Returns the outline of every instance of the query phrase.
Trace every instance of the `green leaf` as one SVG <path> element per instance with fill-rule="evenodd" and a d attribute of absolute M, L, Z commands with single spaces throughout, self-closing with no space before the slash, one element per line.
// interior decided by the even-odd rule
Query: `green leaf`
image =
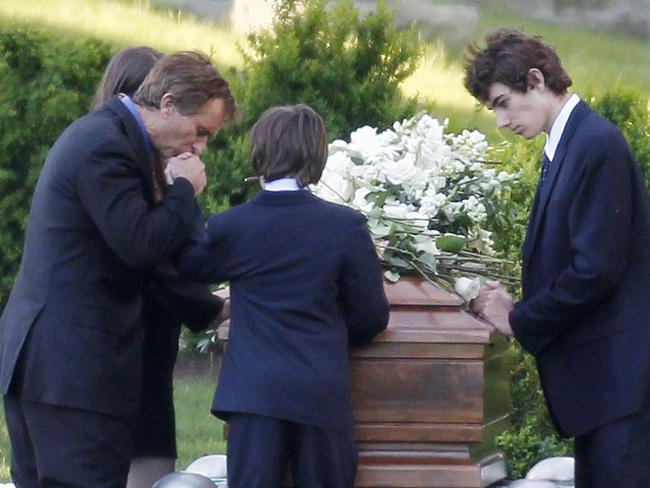
<path fill-rule="evenodd" d="M 411 267 L 410 263 L 405 259 L 397 255 L 390 253 L 386 253 L 384 257 L 393 266 L 402 268 L 406 269 L 410 269 Z"/>
<path fill-rule="evenodd" d="M 465 238 L 457 236 L 449 235 L 441 236 L 436 238 L 436 244 L 439 250 L 456 254 L 460 252 L 464 247 L 467 241 Z"/>
<path fill-rule="evenodd" d="M 435 256 L 431 254 L 426 253 L 422 253 L 422 254 L 418 256 L 418 261 L 434 271 L 436 270 L 437 261 Z"/>

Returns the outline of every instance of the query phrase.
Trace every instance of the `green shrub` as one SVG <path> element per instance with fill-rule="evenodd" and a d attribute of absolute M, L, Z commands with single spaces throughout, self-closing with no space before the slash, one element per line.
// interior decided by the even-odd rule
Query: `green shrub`
<path fill-rule="evenodd" d="M 557 456 L 571 456 L 573 452 L 573 445 L 572 441 L 561 438 L 557 433 L 550 419 L 544 398 L 534 358 L 522 349 L 518 343 L 513 341 L 511 345 L 512 351 L 515 358 L 511 378 L 511 408 L 510 412 L 511 428 L 497 436 L 495 444 L 505 452 L 510 476 L 514 479 L 525 477 L 528 470 L 536 463 L 548 457 Z"/>
<path fill-rule="evenodd" d="M 509 260 L 512 264 L 503 271 L 513 276 L 520 276 L 521 251 L 528 222 L 529 215 L 539 176 L 543 139 L 540 137 L 531 142 L 519 138 L 511 142 L 503 142 L 497 145 L 491 156 L 494 161 L 506 171 L 520 174 L 517 184 L 512 186 L 493 208 L 488 209 L 489 221 L 489 228 L 493 233 L 494 249 L 503 258 Z M 520 294 L 518 287 L 511 290 L 516 296 Z"/>
<path fill-rule="evenodd" d="M 601 95 L 588 98 L 591 107 L 620 128 L 634 152 L 646 182 L 646 186 L 650 189 L 650 116 L 648 96 L 633 88 L 615 88 Z"/>
<path fill-rule="evenodd" d="M 0 306 L 5 303 L 20 261 L 29 204 L 37 178 L 50 146 L 68 124 L 88 110 L 93 93 L 110 55 L 108 45 L 93 40 L 61 41 L 30 29 L 21 27 L 10 29 L 0 26 L 0 195 L 0 216 Z"/>
<path fill-rule="evenodd" d="M 416 113 L 415 99 L 404 99 L 398 85 L 415 70 L 421 52 L 414 31 L 397 31 L 392 26 L 392 14 L 380 3 L 375 13 L 362 17 L 350 0 L 343 0 L 328 9 L 324 0 L 282 0 L 275 5 L 276 17 L 270 29 L 249 35 L 246 47 L 242 48 L 243 68 L 240 72 L 232 71 L 227 77 L 233 86 L 242 114 L 241 124 L 223 131 L 211 145 L 215 158 L 206 160 L 212 178 L 204 199 L 206 206 L 212 213 L 244 200 L 259 187 L 255 184 L 244 185 L 243 178 L 251 175 L 247 133 L 263 111 L 272 106 L 302 103 L 312 106 L 324 118 L 330 139 L 342 137 L 363 124 L 385 127 L 400 119 Z"/>
<path fill-rule="evenodd" d="M 271 106 L 303 103 L 312 106 L 324 119 L 330 140 L 346 135 L 364 124 L 385 127 L 400 119 L 413 115 L 417 110 L 416 101 L 402 96 L 398 85 L 415 70 L 421 52 L 414 31 L 396 31 L 392 26 L 392 14 L 382 5 L 378 5 L 377 13 L 362 17 L 349 0 L 343 0 L 328 10 L 324 0 L 284 0 L 276 3 L 276 17 L 270 29 L 249 35 L 246 46 L 241 49 L 244 61 L 242 70 L 225 73 L 236 96 L 241 114 L 240 122 L 221 131 L 209 144 L 209 149 L 203 157 L 209 175 L 207 189 L 201 197 L 202 206 L 208 214 L 224 210 L 247 200 L 259 190 L 257 182 L 244 183 L 244 178 L 255 175 L 250 164 L 249 131 L 262 112 Z M 185 330 L 182 343 L 190 347 L 205 339 L 205 334 L 193 335 Z"/>
<path fill-rule="evenodd" d="M 367 124 L 384 127 L 403 117 L 414 114 L 415 106 L 412 100 L 404 101 L 398 84 L 415 71 L 420 54 L 414 31 L 397 31 L 392 26 L 392 15 L 383 4 L 378 4 L 376 12 L 362 18 L 350 0 L 341 0 L 327 11 L 324 0 L 282 0 L 276 5 L 276 17 L 271 30 L 249 35 L 248 49 L 243 50 L 244 68 L 238 83 L 239 90 L 238 97 L 244 109 L 244 117 L 249 127 L 267 107 L 275 105 L 302 103 L 310 105 L 324 117 L 331 138 L 343 137 L 359 126 Z"/>

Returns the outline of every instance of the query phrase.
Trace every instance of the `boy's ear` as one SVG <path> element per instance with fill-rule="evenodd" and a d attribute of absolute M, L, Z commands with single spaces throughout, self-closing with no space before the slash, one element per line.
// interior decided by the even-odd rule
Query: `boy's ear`
<path fill-rule="evenodd" d="M 528 90 L 531 90 L 545 87 L 545 79 L 543 73 L 539 69 L 535 68 L 531 68 L 527 74 L 527 86 Z"/>

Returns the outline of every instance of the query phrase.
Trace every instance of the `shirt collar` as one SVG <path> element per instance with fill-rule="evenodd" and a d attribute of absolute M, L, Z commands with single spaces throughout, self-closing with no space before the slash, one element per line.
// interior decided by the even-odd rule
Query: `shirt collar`
<path fill-rule="evenodd" d="M 550 161 L 552 161 L 569 118 L 573 110 L 578 104 L 580 100 L 579 96 L 573 93 L 565 103 L 553 124 L 550 131 L 544 148 L 544 152 Z"/>
<path fill-rule="evenodd" d="M 296 191 L 301 189 L 296 179 L 288 177 L 273 180 L 269 182 L 264 182 L 264 190 L 269 191 L 275 192 L 280 191 Z"/>
<path fill-rule="evenodd" d="M 128 95 L 123 94 L 119 94 L 119 99 L 126 107 L 135 119 L 142 134 L 144 140 L 148 158 L 151 160 L 154 158 L 154 151 L 153 144 L 149 135 L 145 127 L 144 122 L 136 104 L 132 100 Z"/>

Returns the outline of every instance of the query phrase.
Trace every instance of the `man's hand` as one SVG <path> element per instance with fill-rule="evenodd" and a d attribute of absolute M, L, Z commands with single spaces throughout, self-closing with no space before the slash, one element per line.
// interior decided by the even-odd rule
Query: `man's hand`
<path fill-rule="evenodd" d="M 201 194 L 207 183 L 207 179 L 204 164 L 197 155 L 190 153 L 182 153 L 167 160 L 165 171 L 167 178 L 173 181 L 175 178 L 182 177 L 188 180 L 193 186 L 195 196 Z"/>
<path fill-rule="evenodd" d="M 509 313 L 513 308 L 513 300 L 511 296 L 499 282 L 493 281 L 489 281 L 479 290 L 479 296 L 473 300 L 471 307 L 479 316 L 494 326 L 498 331 L 507 336 L 512 336 L 513 334 L 508 318 Z"/>

